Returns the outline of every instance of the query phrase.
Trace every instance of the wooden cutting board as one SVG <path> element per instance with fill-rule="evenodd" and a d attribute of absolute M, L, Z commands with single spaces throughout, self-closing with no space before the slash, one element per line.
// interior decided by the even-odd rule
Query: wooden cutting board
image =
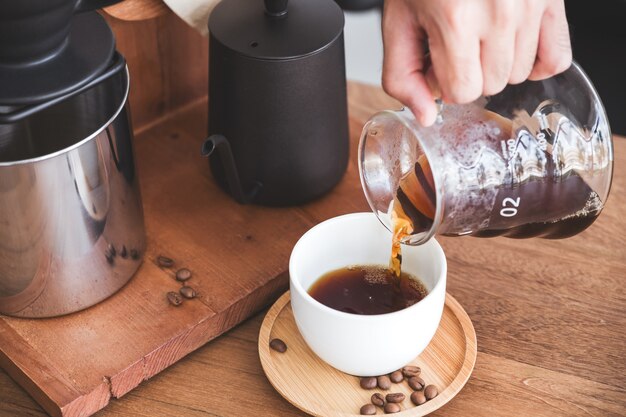
<path fill-rule="evenodd" d="M 95 307 L 61 318 L 32 320 L 0 317 L 0 365 L 53 416 L 88 416 L 103 408 L 114 398 L 120 397 L 191 352 L 271 303 L 287 288 L 287 266 L 292 246 L 307 229 L 326 218 L 345 213 L 368 210 L 360 185 L 355 157 L 361 122 L 351 122 L 352 158 L 344 179 L 329 195 L 309 205 L 292 208 L 270 208 L 238 205 L 220 190 L 211 177 L 206 159 L 200 157 L 200 148 L 206 129 L 207 104 L 204 100 L 178 113 L 138 135 L 135 141 L 148 238 L 148 247 L 144 263 L 134 278 L 117 294 Z M 188 283 L 198 291 L 199 297 L 174 308 L 167 302 L 166 293 L 180 288 L 172 270 L 159 268 L 155 259 L 161 254 L 174 258 L 177 267 L 188 267 L 194 275 Z"/>

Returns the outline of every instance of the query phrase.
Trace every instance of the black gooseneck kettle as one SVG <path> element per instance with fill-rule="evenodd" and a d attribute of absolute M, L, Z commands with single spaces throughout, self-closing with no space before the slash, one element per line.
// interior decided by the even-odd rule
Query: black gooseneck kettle
<path fill-rule="evenodd" d="M 344 18 L 341 8 L 332 0 L 224 0 L 215 7 L 209 19 L 209 137 L 203 145 L 203 155 L 210 155 L 211 170 L 221 187 L 226 190 L 239 202 L 276 206 L 301 204 L 325 194 L 339 182 L 346 169 L 349 149 L 343 28 Z"/>

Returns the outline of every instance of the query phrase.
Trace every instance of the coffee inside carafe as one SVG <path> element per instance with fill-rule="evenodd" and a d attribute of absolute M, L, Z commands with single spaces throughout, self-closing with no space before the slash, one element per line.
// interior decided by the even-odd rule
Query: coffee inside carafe
<path fill-rule="evenodd" d="M 587 145 L 584 136 L 564 115 L 545 117 L 540 110 L 549 104 L 544 103 L 533 116 L 520 117 L 513 122 L 483 109 L 479 119 L 474 114 L 474 122 L 482 126 L 472 128 L 475 132 L 483 130 L 486 136 L 479 140 L 492 146 L 483 146 L 482 153 L 501 152 L 501 158 L 506 164 L 502 173 L 485 166 L 490 159 L 479 153 L 474 159 L 468 158 L 468 166 L 459 166 L 457 183 L 463 181 L 464 170 L 470 175 L 478 177 L 473 191 L 464 199 L 455 200 L 455 213 L 458 221 L 479 212 L 485 217 L 478 225 L 467 232 L 456 230 L 448 233 L 443 227 L 442 234 L 454 236 L 464 234 L 480 237 L 505 236 L 515 238 L 539 237 L 555 239 L 575 235 L 591 225 L 600 212 L 603 204 L 598 195 L 579 173 L 577 162 L 581 148 Z M 433 227 L 438 204 L 442 205 L 441 212 L 446 213 L 446 201 L 443 197 L 438 199 L 432 170 L 442 167 L 431 167 L 426 155 L 421 154 L 412 168 L 400 179 L 391 208 L 391 217 L 394 228 L 396 240 L 418 233 L 425 233 Z M 455 125 L 460 137 L 464 136 L 463 128 Z M 485 200 L 490 203 L 491 209 L 485 210 Z M 498 178 L 498 182 L 488 179 L 489 175 Z M 452 224 L 456 219 L 448 219 Z"/>

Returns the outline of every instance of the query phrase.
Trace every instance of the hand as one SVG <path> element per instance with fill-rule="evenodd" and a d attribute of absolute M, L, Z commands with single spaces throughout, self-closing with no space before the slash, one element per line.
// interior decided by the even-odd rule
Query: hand
<path fill-rule="evenodd" d="M 571 65 L 572 54 L 563 0 L 386 0 L 383 17 L 384 64 L 383 69 L 383 87 L 386 92 L 408 106 L 422 125 L 427 126 L 433 124 L 438 112 L 433 98 L 440 96 L 445 102 L 464 103 L 473 101 L 481 95 L 492 95 L 501 91 L 508 83 L 517 84 L 527 79 L 540 80 L 564 71 Z M 426 43 L 431 54 L 426 57 Z"/>

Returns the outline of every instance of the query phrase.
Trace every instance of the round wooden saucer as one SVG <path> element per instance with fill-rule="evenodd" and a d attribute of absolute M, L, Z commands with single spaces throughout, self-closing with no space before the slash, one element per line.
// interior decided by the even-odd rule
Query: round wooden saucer
<path fill-rule="evenodd" d="M 423 416 L 437 410 L 453 398 L 462 388 L 469 378 L 475 363 L 477 351 L 475 330 L 467 314 L 453 297 L 447 294 L 440 326 L 431 342 L 421 355 L 409 364 L 421 367 L 421 376 L 427 384 L 436 384 L 440 395 L 420 406 L 414 406 L 409 398 L 412 391 L 406 382 L 392 385 L 390 391 L 361 389 L 359 385 L 359 378 L 341 372 L 322 361 L 309 349 L 298 331 L 292 312 L 288 291 L 271 307 L 264 320 L 259 335 L 259 353 L 264 372 L 273 386 L 285 399 L 298 408 L 312 415 L 328 417 L 340 417 L 358 416 L 361 406 L 370 402 L 372 393 L 402 392 L 407 396 L 401 404 L 402 412 L 393 415 L 401 417 L 412 417 Z M 289 347 L 284 354 L 269 349 L 269 340 L 280 337 Z M 377 414 L 385 414 L 379 408 Z"/>

